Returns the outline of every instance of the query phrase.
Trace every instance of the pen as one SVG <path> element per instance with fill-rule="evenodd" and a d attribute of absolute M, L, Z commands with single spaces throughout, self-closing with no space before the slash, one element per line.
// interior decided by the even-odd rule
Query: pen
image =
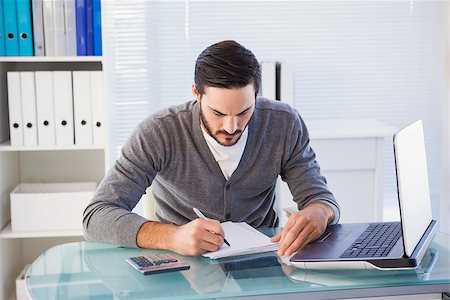
<path fill-rule="evenodd" d="M 194 207 L 193 209 L 195 213 L 199 218 L 207 220 L 205 219 L 209 219 L 204 215 L 203 214 L 203 213 L 196 208 Z M 229 246 L 231 246 L 228 241 L 224 238 L 224 243 Z"/>

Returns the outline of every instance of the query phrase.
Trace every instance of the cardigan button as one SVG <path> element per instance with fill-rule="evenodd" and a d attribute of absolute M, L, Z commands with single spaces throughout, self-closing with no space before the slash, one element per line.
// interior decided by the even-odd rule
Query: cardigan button
<path fill-rule="evenodd" d="M 230 189 L 230 185 L 228 183 L 225 187 L 226 190 L 229 190 Z"/>

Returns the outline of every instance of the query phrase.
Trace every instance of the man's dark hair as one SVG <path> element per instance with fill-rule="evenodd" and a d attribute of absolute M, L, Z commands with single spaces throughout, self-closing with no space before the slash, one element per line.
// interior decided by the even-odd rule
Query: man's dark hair
<path fill-rule="evenodd" d="M 204 93 L 205 86 L 211 87 L 230 88 L 240 88 L 252 83 L 255 89 L 255 98 L 260 88 L 261 75 L 260 66 L 255 56 L 252 52 L 235 41 L 229 40 L 225 40 L 212 45 L 206 48 L 197 58 L 195 66 L 194 79 L 196 87 L 201 97 Z"/>

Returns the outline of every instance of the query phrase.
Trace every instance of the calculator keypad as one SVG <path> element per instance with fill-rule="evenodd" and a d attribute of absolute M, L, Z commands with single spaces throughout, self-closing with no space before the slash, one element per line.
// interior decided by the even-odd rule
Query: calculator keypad
<path fill-rule="evenodd" d="M 170 255 L 166 254 L 159 254 L 157 255 L 139 256 L 130 258 L 138 267 L 143 268 L 167 264 L 177 263 L 178 261 L 176 258 Z"/>
<path fill-rule="evenodd" d="M 170 254 L 167 253 L 144 255 L 132 257 L 127 258 L 126 261 L 134 268 L 140 272 L 145 275 L 156 274 L 170 272 L 187 270 L 191 267 L 189 265 L 180 261 L 175 257 Z"/>

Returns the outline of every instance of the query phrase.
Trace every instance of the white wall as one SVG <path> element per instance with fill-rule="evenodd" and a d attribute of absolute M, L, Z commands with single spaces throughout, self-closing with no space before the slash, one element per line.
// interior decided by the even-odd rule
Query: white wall
<path fill-rule="evenodd" d="M 442 163 L 443 167 L 442 172 L 442 195 L 440 209 L 440 229 L 445 232 L 450 233 L 450 27 L 450 6 L 447 1 L 447 13 L 445 30 L 445 35 L 447 39 L 446 59 L 445 63 L 446 69 L 446 76 L 447 84 L 445 88 L 446 97 L 446 101 L 443 102 L 442 109 L 443 120 L 442 127 L 443 134 L 442 137 Z"/>
<path fill-rule="evenodd" d="M 442 195 L 440 212 L 441 230 L 450 234 L 450 27 L 450 6 L 447 1 L 447 22 L 446 26 L 447 44 L 446 68 L 447 72 L 447 85 L 446 89 L 447 95 L 447 101 L 444 101 L 443 108 L 443 133 L 442 137 L 443 143 L 443 153 L 442 157 L 443 161 L 442 167 L 443 165 Z"/>
<path fill-rule="evenodd" d="M 441 230 L 449 234 L 450 234 L 450 119 L 450 104 L 449 106 L 450 98 L 450 80 L 449 82 L 449 95 L 447 103 L 447 107 L 444 107 L 444 111 L 446 114 L 445 118 L 446 122 L 443 135 L 444 146 L 443 153 L 443 193 L 442 191 L 443 196 L 441 202 L 441 217 L 440 215 L 441 227 L 440 225 Z"/>
<path fill-rule="evenodd" d="M 235 39 L 251 49 L 260 60 L 290 61 L 294 67 L 295 87 L 295 106 L 306 120 L 355 117 L 374 118 L 400 128 L 419 118 L 424 121 L 433 205 L 436 214 L 442 192 L 442 138 L 443 124 L 442 107 L 446 99 L 445 54 L 447 39 L 445 28 L 446 16 L 446 3 L 442 1 L 233 1 L 162 1 L 126 0 L 106 3 L 105 50 L 110 96 L 110 162 L 114 161 L 121 146 L 135 125 L 147 115 L 169 105 L 177 104 L 192 99 L 190 85 L 193 79 L 193 68 L 196 57 L 206 46 L 223 39 Z M 396 195 L 391 143 L 385 143 L 385 194 L 390 195 L 394 203 Z"/>

